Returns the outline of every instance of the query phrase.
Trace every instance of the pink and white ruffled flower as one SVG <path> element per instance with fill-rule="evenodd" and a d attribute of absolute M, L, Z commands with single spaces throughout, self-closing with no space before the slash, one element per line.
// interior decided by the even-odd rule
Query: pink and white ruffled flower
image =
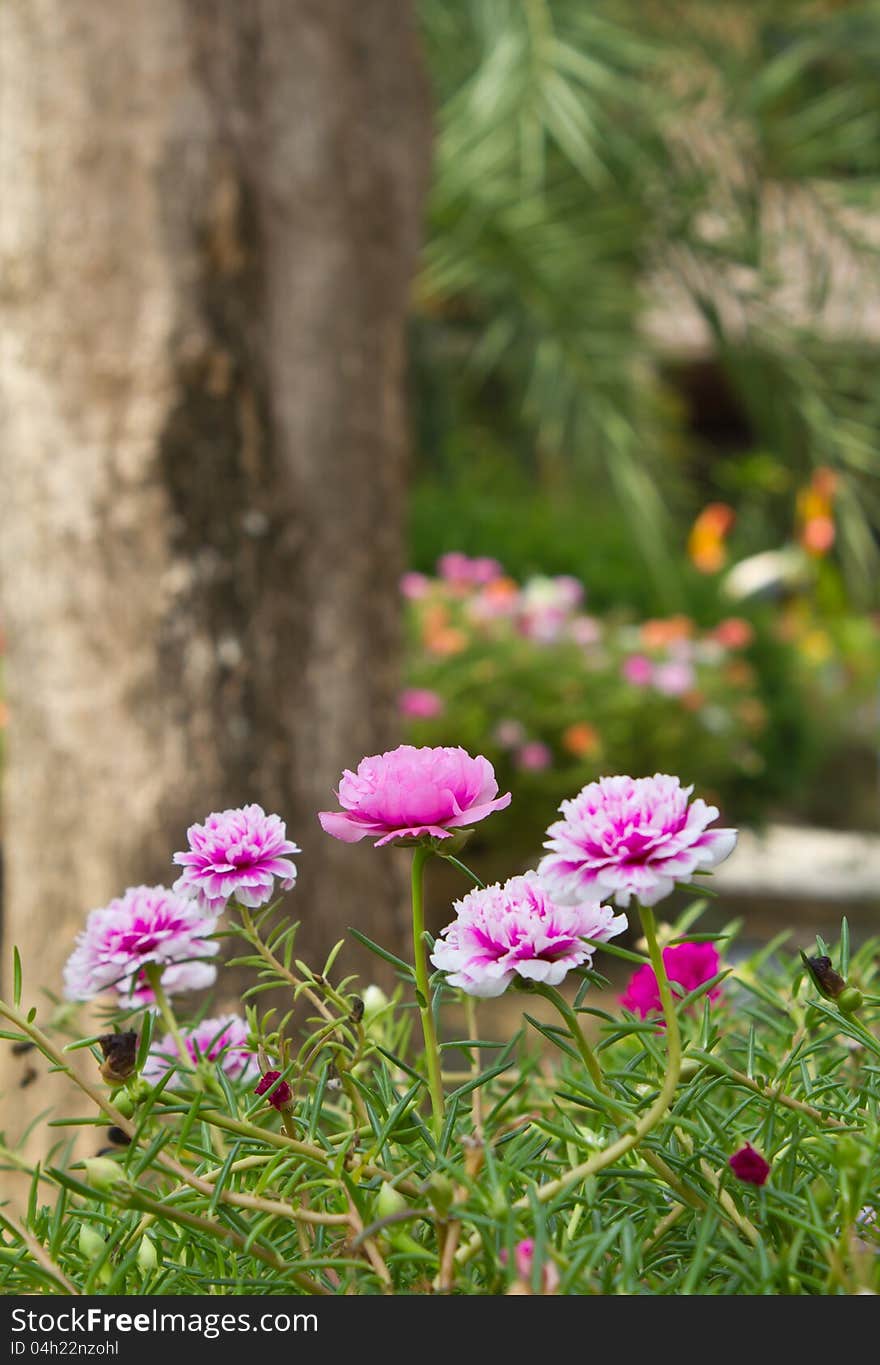
<path fill-rule="evenodd" d="M 233 1081 L 242 1080 L 247 1082 L 259 1075 L 259 1064 L 256 1056 L 247 1045 L 248 1029 L 247 1023 L 236 1014 L 204 1020 L 192 1029 L 181 1029 L 181 1036 L 194 1068 L 201 1061 L 218 1062 L 227 1076 Z M 158 1083 L 169 1069 L 180 1066 L 180 1058 L 173 1035 L 168 1033 L 153 1042 L 142 1071 L 142 1077 L 152 1084 Z M 167 1085 L 173 1089 L 181 1083 L 182 1078 L 179 1074 L 172 1077 Z"/>
<path fill-rule="evenodd" d="M 371 835 L 378 847 L 399 839 L 446 838 L 510 804 L 510 792 L 500 797 L 492 765 L 484 756 L 472 757 L 462 748 L 401 746 L 390 752 L 361 759 L 356 773 L 345 770 L 337 793 L 343 811 L 321 811 L 318 817 L 324 831 L 349 844 Z"/>
<path fill-rule="evenodd" d="M 611 776 L 587 784 L 576 797 L 561 804 L 563 819 L 550 826 L 544 847 L 551 851 L 541 860 L 538 870 L 556 898 L 571 902 L 591 896 L 613 896 L 617 904 L 626 907 L 633 895 L 646 905 L 653 905 L 671 893 L 676 883 L 689 881 L 694 874 L 715 867 L 733 851 L 737 836 L 736 829 L 707 829 L 720 812 L 699 798 L 688 804 L 694 787 L 682 787 L 677 777 L 657 773 L 652 777 Z"/>
<path fill-rule="evenodd" d="M 152 1003 L 153 995 L 145 976 L 145 969 L 152 964 L 162 967 L 161 985 L 168 994 L 204 987 L 213 983 L 217 972 L 209 959 L 218 953 L 219 943 L 209 937 L 216 929 L 215 917 L 203 915 L 193 903 L 162 886 L 137 886 L 128 889 L 123 896 L 90 913 L 64 970 L 65 994 L 73 1000 L 88 1000 L 114 987 L 124 1003 L 139 1005 Z"/>
<path fill-rule="evenodd" d="M 233 895 L 240 904 L 254 908 L 267 903 L 274 894 L 276 878 L 284 892 L 293 888 L 297 873 L 296 867 L 288 855 L 301 852 L 298 846 L 287 838 L 285 823 L 275 814 L 267 815 L 260 805 L 251 804 L 241 808 L 211 813 L 203 824 L 195 824 L 187 830 L 189 849 L 175 854 L 173 861 L 184 869 L 174 884 L 174 890 L 182 895 L 196 898 L 200 906 L 210 914 L 219 915 Z"/>
<path fill-rule="evenodd" d="M 501 995 L 515 977 L 552 985 L 559 984 L 570 969 L 592 961 L 593 948 L 583 941 L 584 937 L 605 941 L 622 932 L 627 926 L 626 915 L 614 915 L 612 908 L 593 901 L 565 905 L 555 904 L 537 873 L 532 872 L 474 891 L 455 903 L 456 919 L 443 930 L 430 957 L 434 966 L 448 974 L 448 983 L 471 995 L 488 998 Z"/>

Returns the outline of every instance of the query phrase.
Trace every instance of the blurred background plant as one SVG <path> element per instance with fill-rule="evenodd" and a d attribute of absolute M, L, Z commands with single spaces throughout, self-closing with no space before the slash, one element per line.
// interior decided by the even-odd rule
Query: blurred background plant
<path fill-rule="evenodd" d="M 878 502 L 880 407 L 871 375 L 880 333 L 878 174 L 880 170 L 880 5 L 827 3 L 636 4 L 630 0 L 470 0 L 454 7 L 423 0 L 420 8 L 438 109 L 434 183 L 413 327 L 417 467 L 411 499 L 411 564 L 427 576 L 450 551 L 499 560 L 512 581 L 507 615 L 478 621 L 486 587 L 462 596 L 442 573 L 411 606 L 409 685 L 438 692 L 443 714 L 408 717 L 414 739 L 497 745 L 493 757 L 524 792 L 556 797 L 599 771 L 663 767 L 667 745 L 690 754 L 693 777 L 753 819 L 779 811 L 836 824 L 876 825 Z M 596 640 L 536 639 L 513 609 L 549 578 L 569 575 L 583 584 Z M 649 622 L 682 620 L 681 640 L 646 651 L 655 671 L 677 663 L 695 674 L 680 694 L 620 677 Z M 718 629 L 730 617 L 747 621 L 750 642 L 733 650 L 718 644 Z M 831 763 L 843 774 L 832 801 L 822 777 Z M 517 744 L 497 739 L 505 719 L 522 728 Z"/>

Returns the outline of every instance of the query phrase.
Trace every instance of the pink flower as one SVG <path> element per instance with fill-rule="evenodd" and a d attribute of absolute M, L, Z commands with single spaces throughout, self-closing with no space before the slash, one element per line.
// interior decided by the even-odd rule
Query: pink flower
<path fill-rule="evenodd" d="M 717 975 L 720 969 L 719 955 L 713 943 L 707 942 L 687 942 L 665 947 L 662 952 L 663 964 L 669 980 L 679 984 L 685 993 L 689 993 Z M 635 969 L 621 998 L 623 1006 L 644 1019 L 663 1012 L 656 975 L 650 963 Z M 709 1000 L 720 997 L 720 988 L 716 986 L 708 992 Z"/>
<path fill-rule="evenodd" d="M 257 1059 L 247 1046 L 248 1027 L 245 1021 L 235 1014 L 204 1020 L 194 1028 L 180 1030 L 193 1067 L 201 1060 L 218 1061 L 226 1075 L 233 1080 L 250 1080 L 258 1071 Z M 173 1035 L 169 1033 L 153 1042 L 141 1074 L 144 1079 L 154 1084 L 160 1081 L 168 1070 L 179 1065 L 180 1059 Z M 169 1081 L 169 1087 L 175 1087 L 182 1082 L 178 1073 Z"/>
<path fill-rule="evenodd" d="M 203 960 L 216 955 L 220 945 L 208 937 L 216 928 L 215 918 L 202 915 L 193 903 L 162 886 L 129 888 L 122 897 L 112 900 L 107 907 L 91 911 L 64 970 L 65 992 L 69 999 L 88 1000 L 113 986 L 128 1003 L 150 1004 L 153 997 L 143 973 L 148 963 L 163 966 L 161 984 L 169 994 L 210 985 L 217 974 L 213 965 Z"/>
<path fill-rule="evenodd" d="M 692 667 L 688 662 L 678 659 L 671 659 L 659 664 L 654 670 L 652 681 L 654 688 L 665 695 L 672 696 L 679 696 L 691 690 L 696 681 L 696 676 Z"/>
<path fill-rule="evenodd" d="M 455 903 L 456 919 L 443 929 L 430 959 L 437 968 L 449 974 L 448 981 L 473 996 L 499 997 L 516 976 L 556 986 L 571 968 L 592 960 L 593 949 L 582 941 L 584 936 L 605 941 L 622 932 L 628 923 L 625 915 L 615 916 L 611 908 L 592 901 L 574 905 L 555 905 L 535 871 L 474 891 Z"/>
<path fill-rule="evenodd" d="M 494 739 L 502 747 L 506 749 L 514 748 L 521 744 L 525 741 L 525 730 L 521 723 L 514 719 L 504 719 L 499 721 L 494 731 Z"/>
<path fill-rule="evenodd" d="M 444 701 L 436 692 L 426 689 L 412 688 L 403 690 L 399 697 L 399 707 L 401 714 L 408 718 L 427 719 L 439 716 L 444 711 Z"/>
<path fill-rule="evenodd" d="M 401 576 L 399 585 L 402 596 L 409 600 L 418 600 L 426 596 L 430 588 L 430 581 L 426 575 L 413 571 L 408 571 Z"/>
<path fill-rule="evenodd" d="M 287 1081 L 279 1080 L 281 1072 L 277 1070 L 268 1070 L 261 1078 L 254 1090 L 255 1095 L 266 1095 L 267 1102 L 279 1112 L 290 1107 L 293 1097 L 291 1088 Z"/>
<path fill-rule="evenodd" d="M 626 776 L 603 777 L 586 785 L 574 799 L 562 803 L 560 810 L 564 818 L 550 826 L 544 847 L 552 851 L 542 859 L 538 869 L 558 899 L 573 900 L 614 894 L 617 905 L 626 906 L 633 895 L 649 906 L 671 893 L 676 882 L 689 881 L 695 872 L 712 868 L 728 856 L 735 846 L 737 831 L 732 829 L 706 829 L 719 815 L 718 809 L 698 799 L 688 804 L 693 787 L 682 788 L 678 777 L 659 774 L 637 779 Z"/>
<path fill-rule="evenodd" d="M 531 1292 L 531 1284 L 535 1250 L 534 1238 L 524 1238 L 514 1246 L 514 1263 L 519 1281 Z M 546 1259 L 543 1265 L 541 1275 L 541 1292 L 548 1295 L 556 1293 L 559 1287 L 560 1279 L 558 1268 L 552 1260 Z M 506 1250 L 502 1249 L 500 1255 L 501 1263 L 507 1265 L 508 1257 Z"/>
<path fill-rule="evenodd" d="M 648 686 L 651 682 L 653 677 L 653 664 L 647 656 L 637 654 L 628 657 L 624 662 L 621 669 L 622 675 L 626 681 L 635 686 L 642 687 Z"/>
<path fill-rule="evenodd" d="M 729 1158 L 729 1165 L 735 1176 L 741 1181 L 758 1186 L 764 1186 L 771 1170 L 770 1165 L 762 1155 L 748 1143 Z"/>
<path fill-rule="evenodd" d="M 448 583 L 463 587 L 475 587 L 484 585 L 503 575 L 503 568 L 497 560 L 487 557 L 472 558 L 460 552 L 449 552 L 440 558 L 437 565 L 439 575 Z"/>
<path fill-rule="evenodd" d="M 275 877 L 285 892 L 293 887 L 297 873 L 296 867 L 286 855 L 301 852 L 297 845 L 287 839 L 285 823 L 276 815 L 267 815 L 259 804 L 252 804 L 239 809 L 230 809 L 210 814 L 203 825 L 195 824 L 187 830 L 189 851 L 175 853 L 173 861 L 185 869 L 174 885 L 175 892 L 196 898 L 200 906 L 211 914 L 220 915 L 232 895 L 244 906 L 259 907 L 273 898 Z"/>
<path fill-rule="evenodd" d="M 531 771 L 544 771 L 552 765 L 553 757 L 552 752 L 547 745 L 540 741 L 529 741 L 521 746 L 516 753 L 515 758 L 516 766 L 522 770 Z"/>
<path fill-rule="evenodd" d="M 602 630 L 600 622 L 594 617 L 584 615 L 580 615 L 573 618 L 569 624 L 568 631 L 570 638 L 578 645 L 587 648 L 597 643 L 601 638 Z"/>
<path fill-rule="evenodd" d="M 472 757 L 463 748 L 401 746 L 392 751 L 362 759 L 356 773 L 345 770 L 337 794 L 344 811 L 321 811 L 318 818 L 326 833 L 349 843 L 374 835 L 377 848 L 396 839 L 416 839 L 426 836 L 445 839 L 456 829 L 465 828 L 510 804 L 510 793 L 497 797 L 498 786 L 492 766 L 484 756 Z"/>

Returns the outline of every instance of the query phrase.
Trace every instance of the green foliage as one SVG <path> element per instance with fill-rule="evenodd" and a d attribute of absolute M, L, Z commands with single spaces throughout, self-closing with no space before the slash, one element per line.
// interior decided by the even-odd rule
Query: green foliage
<path fill-rule="evenodd" d="M 676 571 L 669 552 L 680 484 L 689 463 L 686 409 L 670 400 L 668 360 L 678 348 L 679 309 L 685 305 L 704 326 L 707 349 L 722 365 L 760 445 L 770 449 L 804 481 L 812 465 L 831 465 L 840 472 L 841 555 L 852 590 L 876 602 L 878 498 L 876 453 L 880 421 L 872 376 L 875 335 L 861 340 L 852 316 L 861 288 L 877 278 L 873 232 L 880 175 L 880 6 L 741 0 L 721 5 L 655 5 L 633 0 L 477 0 L 421 0 L 420 10 L 438 107 L 435 172 L 414 342 L 419 445 L 432 478 L 463 452 L 498 448 L 551 492 L 570 470 L 583 471 L 625 510 L 635 553 L 646 559 L 667 607 L 675 601 Z M 657 327 L 645 326 L 646 302 L 668 300 Z"/>
<path fill-rule="evenodd" d="M 860 1015 L 847 1015 L 816 993 L 802 965 L 776 942 L 749 956 L 737 955 L 730 930 L 718 938 L 727 969 L 721 1001 L 710 1003 L 707 983 L 676 1007 L 685 1051 L 680 1066 L 664 1029 L 611 1006 L 604 977 L 583 970 L 574 1009 L 564 1002 L 558 1025 L 531 1016 L 541 988 L 526 989 L 523 1027 L 506 1041 L 460 1034 L 444 1044 L 445 1124 L 436 1136 L 421 1117 L 426 1088 L 420 1055 L 411 1046 L 413 1014 L 402 990 L 359 1015 L 349 983 L 284 964 L 294 931 L 270 912 L 238 924 L 252 967 L 303 1003 L 310 1016 L 296 1060 L 270 1019 L 251 1018 L 255 1036 L 278 1063 L 288 1056 L 295 1099 L 282 1123 L 266 1103 L 207 1061 L 141 1096 L 132 1119 L 119 1115 L 103 1086 L 86 1081 L 96 1105 L 93 1124 L 117 1123 L 131 1141 L 98 1162 L 69 1162 L 62 1147 L 34 1175 L 25 1225 L 3 1215 L 0 1288 L 4 1293 L 323 1295 L 340 1293 L 845 1294 L 880 1290 L 879 1167 L 880 1045 L 877 1041 L 876 940 L 852 950 L 845 925 L 840 950 L 818 944 L 867 995 Z M 32 1042 L 55 1065 L 67 1070 L 66 1054 L 48 1033 L 2 1004 L 8 1037 Z M 737 1181 L 728 1162 L 747 1141 L 770 1161 L 770 1179 L 761 1189 Z M 598 1036 L 599 1085 L 582 1058 L 581 1025 Z M 442 1020 L 458 995 L 434 978 L 435 1004 Z M 534 1240 L 534 1259 L 524 1281 L 515 1248 L 525 1237 Z M 671 928 L 671 936 L 693 935 L 694 911 Z M 497 1002 L 484 1002 L 480 1015 L 485 1030 Z"/>

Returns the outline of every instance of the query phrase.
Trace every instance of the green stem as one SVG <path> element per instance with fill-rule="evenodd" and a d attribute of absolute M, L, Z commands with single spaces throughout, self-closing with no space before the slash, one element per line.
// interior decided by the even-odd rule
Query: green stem
<path fill-rule="evenodd" d="M 429 978 L 424 940 L 424 868 L 432 850 L 420 846 L 415 849 L 412 866 L 412 909 L 413 947 L 415 978 L 422 1028 L 435 1135 L 439 1137 L 443 1125 L 444 1105 L 441 1066 L 430 996 Z"/>
<path fill-rule="evenodd" d="M 541 983 L 536 986 L 536 991 L 550 1001 L 564 1020 L 572 1041 L 575 1045 L 597 1089 L 607 1094 L 605 1079 L 600 1065 L 582 1030 L 575 1010 L 553 986 Z"/>
<path fill-rule="evenodd" d="M 569 1188 L 611 1165 L 641 1142 L 663 1118 L 673 1102 L 680 1077 L 681 1061 L 681 1037 L 673 998 L 658 942 L 653 910 L 640 906 L 639 910 L 643 931 L 648 943 L 650 961 L 655 971 L 666 1028 L 667 1052 L 667 1066 L 662 1085 L 655 1100 L 633 1129 L 559 1178 L 545 1182 L 512 1204 L 512 1209 L 518 1211 L 530 1208 L 535 1198 L 542 1204 L 554 1199 Z M 480 1234 L 474 1234 L 470 1241 L 457 1252 L 456 1261 L 460 1264 L 465 1263 L 479 1251 L 482 1241 Z"/>
<path fill-rule="evenodd" d="M 192 1059 L 184 1041 L 177 1021 L 161 982 L 162 969 L 157 963 L 150 963 L 144 968 L 160 1014 L 174 1041 L 180 1059 L 185 1071 L 195 1071 Z M 203 1089 L 200 1076 L 196 1073 L 193 1078 L 196 1089 Z"/>

